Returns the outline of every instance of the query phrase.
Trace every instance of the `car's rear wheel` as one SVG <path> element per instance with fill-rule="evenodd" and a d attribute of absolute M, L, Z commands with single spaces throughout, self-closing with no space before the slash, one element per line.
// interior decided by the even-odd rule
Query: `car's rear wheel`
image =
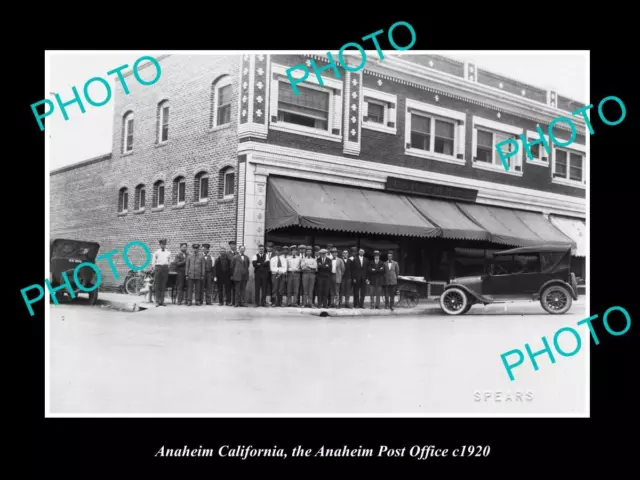
<path fill-rule="evenodd" d="M 472 303 L 470 302 L 468 302 L 467 306 L 465 308 L 462 313 L 462 314 L 466 314 L 471 308 L 472 307 Z"/>
<path fill-rule="evenodd" d="M 440 304 L 443 311 L 450 315 L 460 315 L 466 313 L 469 302 L 467 294 L 462 289 L 456 288 L 452 288 L 444 291 L 440 297 Z"/>
<path fill-rule="evenodd" d="M 572 302 L 572 298 L 568 289 L 560 285 L 553 285 L 544 290 L 540 299 L 540 302 L 545 311 L 551 314 L 564 314 L 571 308 Z"/>
<path fill-rule="evenodd" d="M 96 288 L 96 289 L 89 293 L 89 305 L 95 305 L 97 301 L 98 297 L 98 288 Z"/>

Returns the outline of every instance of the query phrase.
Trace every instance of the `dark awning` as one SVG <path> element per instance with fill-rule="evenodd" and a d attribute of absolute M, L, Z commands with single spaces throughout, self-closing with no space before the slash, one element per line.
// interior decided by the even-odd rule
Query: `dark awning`
<path fill-rule="evenodd" d="M 464 214 L 454 202 L 423 197 L 408 197 L 409 199 L 423 215 L 429 219 L 431 223 L 440 228 L 442 233 L 442 238 L 472 240 L 490 240 L 491 236 L 489 232 L 476 224 Z"/>
<path fill-rule="evenodd" d="M 405 196 L 381 191 L 373 191 L 347 186 L 310 182 L 287 178 L 279 178 L 269 177 L 267 192 L 266 230 L 269 231 L 294 225 L 319 229 L 374 234 L 381 234 L 424 237 L 434 237 L 439 235 L 439 229 L 428 221 Z"/>
<path fill-rule="evenodd" d="M 575 248 L 575 242 L 565 235 L 548 221 L 542 214 L 538 213 L 477 204 L 458 204 L 461 209 L 471 218 L 491 234 L 491 240 L 495 243 L 517 246 L 531 246 L 544 244 L 563 245 L 570 245 Z"/>

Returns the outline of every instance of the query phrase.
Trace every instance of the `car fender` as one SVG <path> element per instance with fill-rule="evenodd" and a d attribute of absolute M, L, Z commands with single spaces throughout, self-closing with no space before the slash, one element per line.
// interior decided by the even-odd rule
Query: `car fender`
<path fill-rule="evenodd" d="M 454 284 L 448 284 L 443 288 L 443 293 L 448 290 L 452 288 L 458 288 L 464 291 L 471 297 L 475 299 L 476 301 L 484 304 L 488 304 L 493 303 L 493 300 L 488 299 L 477 293 L 473 291 L 466 286 L 461 284 L 457 284 L 453 283 Z"/>
<path fill-rule="evenodd" d="M 548 281 L 541 286 L 538 293 L 535 297 L 534 300 L 540 299 L 543 291 L 550 286 L 555 285 L 560 285 L 566 288 L 570 293 L 574 301 L 578 299 L 577 293 L 570 284 L 564 281 L 558 279 L 554 279 Z"/>

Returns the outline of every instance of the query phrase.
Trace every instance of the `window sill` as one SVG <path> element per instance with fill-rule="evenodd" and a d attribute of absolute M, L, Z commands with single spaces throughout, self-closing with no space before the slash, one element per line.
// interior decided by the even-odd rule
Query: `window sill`
<path fill-rule="evenodd" d="M 164 210 L 164 206 L 160 206 L 162 207 L 156 207 L 151 209 L 152 212 L 159 212 Z"/>
<path fill-rule="evenodd" d="M 232 123 L 231 122 L 224 124 L 209 128 L 209 132 L 214 132 L 227 129 L 231 127 L 232 125 Z"/>
<path fill-rule="evenodd" d="M 235 197 L 236 196 L 228 196 L 219 200 L 218 203 L 229 203 L 233 201 Z"/>
<path fill-rule="evenodd" d="M 517 171 L 512 169 L 506 170 L 502 165 L 498 166 L 497 165 L 489 164 L 484 162 L 474 161 L 472 167 L 481 169 L 509 175 L 522 177 L 523 173 L 522 171 Z"/>
<path fill-rule="evenodd" d="M 168 140 L 163 142 L 157 143 L 153 146 L 156 148 L 158 148 L 163 147 L 167 145 L 168 145 L 169 141 Z"/>
<path fill-rule="evenodd" d="M 136 214 L 141 214 L 145 213 L 145 209 L 143 207 L 142 209 L 134 210 L 133 213 Z"/>
<path fill-rule="evenodd" d="M 194 202 L 194 206 L 204 206 L 208 204 L 209 202 L 209 200 L 207 199 L 205 200 L 199 200 L 198 202 Z"/>
<path fill-rule="evenodd" d="M 580 182 L 563 178 L 552 177 L 552 183 L 564 185 L 573 187 L 577 188 L 586 189 L 586 185 L 582 182 Z"/>
<path fill-rule="evenodd" d="M 547 161 L 543 161 L 536 159 L 528 159 L 527 157 L 526 163 L 540 166 L 547 167 L 549 166 L 549 162 Z"/>
<path fill-rule="evenodd" d="M 128 156 L 132 155 L 134 153 L 132 149 L 131 151 L 125 152 L 121 154 L 121 157 Z"/>
<path fill-rule="evenodd" d="M 384 126 L 384 125 L 372 122 L 362 122 L 362 128 L 391 134 L 396 135 L 397 133 L 397 129 L 392 127 Z"/>
<path fill-rule="evenodd" d="M 123 217 L 121 216 L 126 216 L 128 213 L 128 211 L 124 211 L 122 212 L 118 212 L 118 216 Z"/>
<path fill-rule="evenodd" d="M 405 154 L 408 155 L 427 159 L 440 161 L 448 163 L 459 165 L 465 165 L 466 161 L 463 159 L 458 159 L 452 156 L 421 150 L 413 148 L 405 148 Z"/>
<path fill-rule="evenodd" d="M 334 135 L 325 130 L 313 129 L 293 124 L 289 124 L 282 122 L 278 122 L 276 123 L 270 123 L 269 127 L 271 130 L 287 132 L 331 141 L 342 142 L 342 135 Z"/>
<path fill-rule="evenodd" d="M 172 206 L 172 209 L 184 209 L 185 207 L 185 203 L 183 203 L 176 205 Z"/>

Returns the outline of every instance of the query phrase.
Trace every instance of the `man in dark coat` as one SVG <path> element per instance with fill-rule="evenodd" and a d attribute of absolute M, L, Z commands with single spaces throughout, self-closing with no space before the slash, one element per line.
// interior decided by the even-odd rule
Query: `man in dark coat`
<path fill-rule="evenodd" d="M 374 253 L 374 260 L 369 263 L 367 283 L 371 285 L 371 295 L 370 297 L 371 309 L 374 309 L 374 295 L 375 297 L 375 309 L 380 309 L 380 299 L 382 292 L 382 288 L 384 284 L 384 272 L 385 268 L 383 263 L 380 258 L 380 252 L 376 250 Z"/>
<path fill-rule="evenodd" d="M 196 305 L 200 307 L 202 298 L 202 284 L 204 279 L 205 269 L 204 256 L 199 252 L 200 244 L 192 244 L 192 254 L 188 257 L 186 265 L 187 293 L 187 305 L 190 307 L 195 293 L 195 297 Z"/>
<path fill-rule="evenodd" d="M 266 307 L 266 302 L 268 279 L 270 275 L 270 260 L 264 250 L 264 246 L 260 243 L 258 253 L 253 258 L 252 262 L 254 269 L 255 295 L 255 307 Z"/>
<path fill-rule="evenodd" d="M 384 264 L 385 268 L 384 272 L 385 282 L 385 308 L 389 308 L 392 312 L 394 309 L 395 291 L 397 287 L 397 282 L 399 274 L 399 266 L 397 262 L 393 260 L 393 251 L 388 251 L 388 259 Z"/>
<path fill-rule="evenodd" d="M 238 254 L 236 241 L 232 241 L 234 240 L 228 242 L 230 250 L 226 253 L 229 261 L 230 266 L 234 257 Z M 230 285 L 230 294 L 229 305 L 234 304 L 235 294 L 235 284 L 231 279 L 229 283 Z"/>
<path fill-rule="evenodd" d="M 353 260 L 349 258 L 348 251 L 344 250 L 342 253 L 342 257 L 344 264 L 344 272 L 340 288 L 338 306 L 340 307 L 342 303 L 342 299 L 344 296 L 344 308 L 352 308 L 349 303 L 349 298 L 351 294 L 352 287 L 351 270 L 351 265 Z"/>
<path fill-rule="evenodd" d="M 322 249 L 319 251 L 320 257 L 317 261 L 317 267 L 316 282 L 318 285 L 318 298 L 319 308 L 327 308 L 329 293 L 332 264 L 331 260 L 327 256 L 327 249 Z"/>
<path fill-rule="evenodd" d="M 235 291 L 235 307 L 246 307 L 245 300 L 246 285 L 249 278 L 249 269 L 250 261 L 248 257 L 244 255 L 245 247 L 240 245 L 239 254 L 234 256 L 231 265 L 231 272 L 232 276 L 231 278 L 234 283 Z"/>
<path fill-rule="evenodd" d="M 187 243 L 180 243 L 180 251 L 176 255 L 174 259 L 174 263 L 176 271 L 177 276 L 176 280 L 177 298 L 176 303 L 181 306 L 184 302 L 184 297 L 186 281 L 186 262 L 188 257 L 187 252 Z"/>
<path fill-rule="evenodd" d="M 360 249 L 357 256 L 355 256 L 351 265 L 351 276 L 353 285 L 354 303 L 354 308 L 364 308 L 364 301 L 366 293 L 366 282 L 369 266 L 369 260 L 364 255 L 364 250 Z"/>
<path fill-rule="evenodd" d="M 205 264 L 205 272 L 203 289 L 204 291 L 203 297 L 207 305 L 212 305 L 213 282 L 215 277 L 214 270 L 214 261 L 213 257 L 210 253 L 210 244 L 206 243 L 203 243 L 203 256 Z"/>
<path fill-rule="evenodd" d="M 218 288 L 219 300 L 219 306 L 227 305 L 230 306 L 232 301 L 231 294 L 231 263 L 225 245 L 221 243 L 220 250 L 220 255 L 216 260 L 214 266 Z"/>

